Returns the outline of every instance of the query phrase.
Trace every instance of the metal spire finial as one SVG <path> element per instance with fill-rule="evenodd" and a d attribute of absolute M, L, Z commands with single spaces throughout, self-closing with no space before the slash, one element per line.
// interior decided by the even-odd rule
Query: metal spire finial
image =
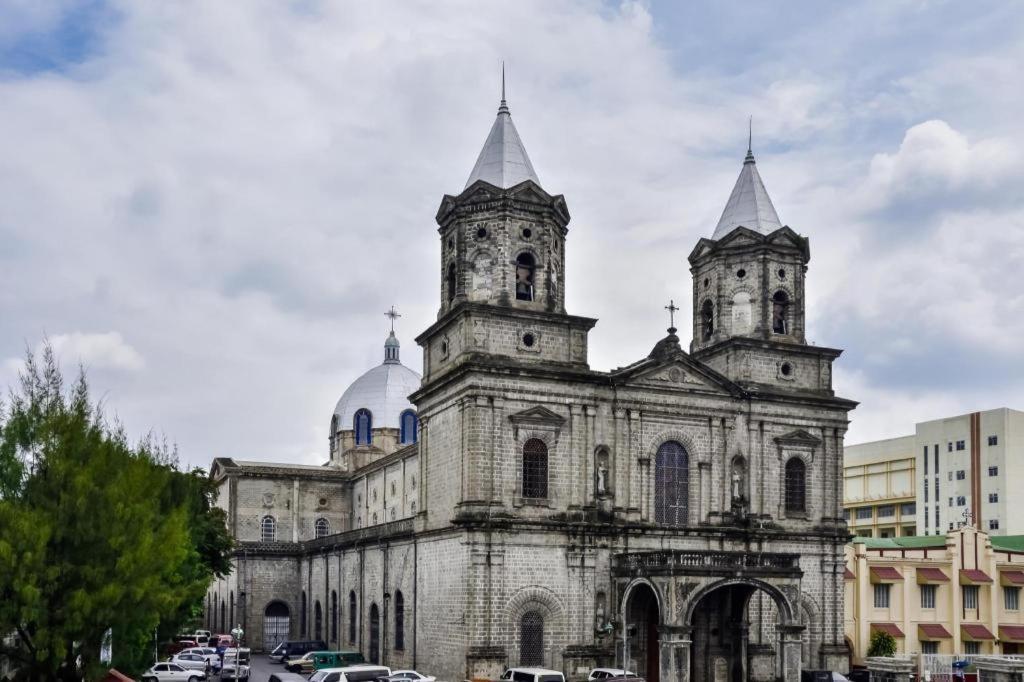
<path fill-rule="evenodd" d="M 506 100 L 506 86 L 505 67 L 505 63 L 503 59 L 502 64 L 501 98 L 498 113 L 509 113 L 509 111 Z"/>
<path fill-rule="evenodd" d="M 670 312 L 670 327 L 667 331 L 671 334 L 675 334 L 677 330 L 674 325 L 674 313 L 680 309 L 674 305 L 674 301 L 670 299 L 670 305 L 663 307 Z"/>
<path fill-rule="evenodd" d="M 394 333 L 394 325 L 396 318 L 401 317 L 401 314 L 396 311 L 394 306 L 392 305 L 389 311 L 386 311 L 385 314 L 390 320 L 391 326 L 391 332 Z"/>
<path fill-rule="evenodd" d="M 750 162 L 754 161 L 754 157 L 752 153 L 752 114 L 748 121 L 748 148 L 745 160 L 745 162 Z"/>

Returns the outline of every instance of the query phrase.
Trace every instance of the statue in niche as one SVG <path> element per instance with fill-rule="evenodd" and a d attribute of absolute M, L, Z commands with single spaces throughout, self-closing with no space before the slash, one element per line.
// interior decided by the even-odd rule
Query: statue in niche
<path fill-rule="evenodd" d="M 609 465 L 609 457 L 607 451 L 602 449 L 597 454 L 595 461 L 595 476 L 596 494 L 599 498 L 607 496 L 611 493 L 608 479 L 610 470 Z"/>
<path fill-rule="evenodd" d="M 747 506 L 746 485 L 746 469 L 744 457 L 739 456 L 733 459 L 731 470 L 731 508 L 734 513 L 741 516 L 744 515 Z"/>

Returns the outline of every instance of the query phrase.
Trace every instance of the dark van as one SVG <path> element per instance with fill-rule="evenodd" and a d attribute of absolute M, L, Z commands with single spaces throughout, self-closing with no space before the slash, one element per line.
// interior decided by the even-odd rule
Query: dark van
<path fill-rule="evenodd" d="M 321 640 L 297 640 L 281 642 L 269 655 L 269 658 L 279 663 L 289 658 L 299 657 L 311 651 L 320 650 L 327 650 L 327 646 L 325 642 Z"/>

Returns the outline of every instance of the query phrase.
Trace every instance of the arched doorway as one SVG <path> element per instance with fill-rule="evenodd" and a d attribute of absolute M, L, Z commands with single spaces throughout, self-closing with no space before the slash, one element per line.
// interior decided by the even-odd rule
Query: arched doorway
<path fill-rule="evenodd" d="M 758 581 L 726 583 L 703 594 L 688 609 L 688 623 L 691 628 L 690 682 L 771 682 L 785 677 L 784 658 L 787 654 L 782 642 L 780 626 L 792 623 L 794 617 L 791 607 L 779 591 Z M 800 658 L 798 646 L 795 655 Z"/>
<path fill-rule="evenodd" d="M 374 603 L 370 606 L 369 620 L 369 659 L 372 664 L 380 664 L 380 616 L 378 606 Z"/>
<path fill-rule="evenodd" d="M 628 593 L 625 608 L 625 629 L 623 647 L 625 667 L 649 682 L 660 682 L 660 648 L 658 628 L 661 619 L 657 595 L 648 583 L 638 583 Z"/>
<path fill-rule="evenodd" d="M 290 628 L 290 614 L 288 606 L 282 601 L 272 601 L 265 607 L 263 629 L 264 640 L 263 645 L 265 651 L 272 651 L 279 644 L 289 638 Z"/>

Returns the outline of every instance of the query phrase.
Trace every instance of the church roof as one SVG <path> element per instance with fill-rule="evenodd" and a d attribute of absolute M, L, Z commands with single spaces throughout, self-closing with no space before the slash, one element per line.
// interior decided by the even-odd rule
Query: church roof
<path fill-rule="evenodd" d="M 490 131 L 466 184 L 467 188 L 475 182 L 482 180 L 502 189 L 507 189 L 527 180 L 531 180 L 539 186 L 539 180 L 511 118 L 510 112 L 505 99 L 503 75 L 502 96 L 496 119 Z"/>
<path fill-rule="evenodd" d="M 753 154 L 749 148 L 741 171 L 713 235 L 712 240 L 719 240 L 741 225 L 761 234 L 768 234 L 782 226 L 774 207 L 757 170 Z"/>
<path fill-rule="evenodd" d="M 334 412 L 338 419 L 338 429 L 343 430 L 353 430 L 355 412 L 364 408 L 370 411 L 372 428 L 400 428 L 400 414 L 408 409 L 415 409 L 407 397 L 420 386 L 421 378 L 419 374 L 400 363 L 398 352 L 398 341 L 392 330 L 385 344 L 385 359 L 383 363 L 369 370 L 353 382 L 339 399 Z"/>

